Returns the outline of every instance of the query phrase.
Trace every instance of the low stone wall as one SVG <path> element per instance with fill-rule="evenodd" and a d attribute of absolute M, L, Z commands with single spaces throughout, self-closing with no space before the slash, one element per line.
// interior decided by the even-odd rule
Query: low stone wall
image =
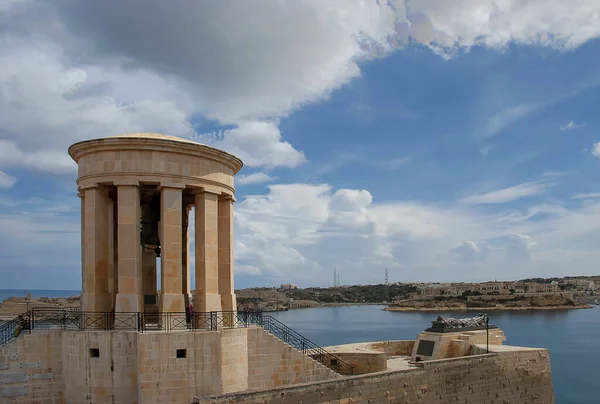
<path fill-rule="evenodd" d="M 352 366 L 352 375 L 357 375 L 383 371 L 387 370 L 387 362 L 388 358 L 387 354 L 383 352 L 373 351 L 368 351 L 343 352 L 339 351 L 331 352 L 335 357 Z M 344 367 L 339 371 L 345 375 L 349 375 Z"/>
<path fill-rule="evenodd" d="M 398 340 L 396 341 L 366 342 L 327 347 L 323 348 L 339 359 L 352 366 L 352 374 L 357 375 L 388 370 L 387 361 L 390 357 L 397 356 L 410 356 L 415 340 Z M 341 370 L 342 374 L 346 375 L 345 368 Z"/>
<path fill-rule="evenodd" d="M 345 378 L 345 379 L 311 383 L 284 388 L 202 398 L 196 403 L 203 404 L 255 403 L 286 404 L 309 403 L 313 404 L 328 403 L 379 403 L 384 402 L 422 404 L 455 403 L 477 404 L 520 403 L 553 404 L 554 398 L 548 353 L 546 349 L 531 349 L 524 351 L 506 351 L 468 357 L 422 362 L 418 368 L 400 371 L 383 372 Z"/>
<path fill-rule="evenodd" d="M 415 340 L 396 340 L 390 341 L 376 342 L 370 343 L 370 348 L 379 351 L 385 352 L 389 356 L 405 356 L 411 355 Z"/>

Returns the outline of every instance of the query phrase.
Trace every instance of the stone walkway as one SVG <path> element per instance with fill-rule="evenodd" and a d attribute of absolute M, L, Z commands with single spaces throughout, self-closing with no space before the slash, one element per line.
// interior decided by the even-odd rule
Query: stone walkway
<path fill-rule="evenodd" d="M 410 357 L 408 356 L 399 356 L 397 357 L 392 357 L 387 360 L 387 366 L 388 370 L 395 370 L 393 371 L 402 370 L 406 370 L 414 368 L 416 368 L 416 366 L 409 363 Z"/>

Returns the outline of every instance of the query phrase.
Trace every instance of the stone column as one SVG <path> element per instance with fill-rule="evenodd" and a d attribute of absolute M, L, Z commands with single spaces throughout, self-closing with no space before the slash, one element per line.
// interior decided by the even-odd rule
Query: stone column
<path fill-rule="evenodd" d="M 162 237 L 161 242 L 161 311 L 166 312 L 185 313 L 184 297 L 182 291 L 182 188 L 166 187 L 161 187 L 161 217 L 160 224 Z"/>
<path fill-rule="evenodd" d="M 119 291 L 118 284 L 118 230 L 117 232 L 118 224 L 118 203 L 113 201 L 113 215 L 112 213 L 113 220 L 112 224 L 113 232 L 113 238 L 112 242 L 113 246 L 113 255 L 109 256 L 109 260 L 112 260 L 113 264 L 113 285 L 112 306 L 114 310 L 116 307 L 116 296 L 118 289 Z M 115 188 L 115 195 L 118 193 L 118 189 Z M 114 200 L 117 200 L 117 195 Z"/>
<path fill-rule="evenodd" d="M 237 311 L 236 300 L 233 281 L 234 277 L 233 266 L 234 262 L 233 257 L 233 209 L 234 197 L 230 195 L 223 195 L 218 202 L 218 246 L 219 278 L 218 282 L 222 308 L 223 311 Z"/>
<path fill-rule="evenodd" d="M 116 291 L 114 279 L 115 275 L 115 261 L 114 259 L 115 255 L 114 251 L 115 247 L 115 238 L 114 234 L 116 229 L 115 228 L 114 221 L 115 217 L 114 212 L 114 201 L 111 199 L 109 199 L 107 216 L 109 217 L 107 221 L 108 225 L 108 293 L 110 297 L 111 301 L 111 312 L 114 308 L 115 300 L 114 300 Z"/>
<path fill-rule="evenodd" d="M 83 302 L 84 302 L 83 295 L 89 293 L 88 291 L 86 271 L 85 256 L 85 196 L 85 191 L 79 189 L 78 196 L 80 198 L 81 206 L 80 214 L 81 218 L 81 241 L 81 266 L 82 288 L 82 296 L 80 300 L 80 310 L 84 311 Z"/>
<path fill-rule="evenodd" d="M 202 191 L 195 194 L 195 277 L 194 312 L 202 312 L 221 311 L 221 303 L 218 286 L 218 194 Z"/>
<path fill-rule="evenodd" d="M 110 312 L 110 297 L 108 292 L 108 191 L 99 187 L 93 187 L 84 190 L 83 251 L 83 289 L 81 305 L 83 311 L 100 312 Z M 103 327 L 99 322 L 96 326 Z"/>
<path fill-rule="evenodd" d="M 186 297 L 186 302 L 189 297 L 190 293 L 190 236 L 189 238 L 190 230 L 189 224 L 190 220 L 190 214 L 191 208 L 190 206 L 186 206 L 183 211 L 182 221 L 183 219 L 187 225 L 185 228 L 182 228 L 183 247 L 182 254 L 182 281 L 183 283 L 182 288 L 183 292 Z"/>
<path fill-rule="evenodd" d="M 141 268 L 142 264 L 140 232 L 141 211 L 139 189 L 137 182 L 126 184 L 117 184 L 118 188 L 117 196 L 118 212 L 117 224 L 118 242 L 118 261 L 117 265 L 118 275 L 118 288 L 116 298 L 116 312 L 126 312 L 130 313 L 143 311 L 142 279 Z"/>

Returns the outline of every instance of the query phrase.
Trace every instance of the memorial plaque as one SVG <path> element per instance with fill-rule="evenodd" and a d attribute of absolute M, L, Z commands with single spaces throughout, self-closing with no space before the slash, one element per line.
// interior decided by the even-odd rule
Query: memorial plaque
<path fill-rule="evenodd" d="M 27 381 L 27 373 L 23 372 L 20 373 L 6 374 L 4 374 L 0 375 L 0 384 L 21 383 L 23 383 Z"/>
<path fill-rule="evenodd" d="M 25 396 L 27 395 L 27 391 L 25 386 L 21 386 L 23 387 L 3 387 L 2 392 L 4 397 L 12 397 Z"/>
<path fill-rule="evenodd" d="M 0 370 L 5 370 L 9 368 L 9 363 L 3 362 L 1 363 L 0 364 Z"/>
<path fill-rule="evenodd" d="M 40 367 L 39 362 L 24 362 L 20 364 L 20 368 L 23 369 L 34 368 L 38 368 Z"/>
<path fill-rule="evenodd" d="M 435 345 L 435 341 L 427 340 L 420 340 L 417 350 L 417 355 L 428 356 L 428 357 L 432 356 Z"/>
<path fill-rule="evenodd" d="M 38 380 L 42 380 L 53 379 L 54 377 L 54 373 L 39 373 L 33 375 L 33 379 Z"/>

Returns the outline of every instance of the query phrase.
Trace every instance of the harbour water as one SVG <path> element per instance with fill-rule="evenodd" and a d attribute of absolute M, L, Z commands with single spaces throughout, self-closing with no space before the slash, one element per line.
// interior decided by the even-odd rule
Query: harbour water
<path fill-rule="evenodd" d="M 600 404 L 600 390 L 597 385 L 600 380 L 600 307 L 591 309 L 564 311 L 534 311 L 494 312 L 490 313 L 490 323 L 498 326 L 505 332 L 507 339 L 505 343 L 510 345 L 549 348 L 550 354 L 556 404 Z M 413 339 L 437 317 L 437 313 L 391 312 L 383 311 L 381 306 L 343 306 L 335 307 L 291 310 L 286 312 L 270 313 L 289 326 L 321 346 L 370 341 Z M 455 313 L 438 313 L 444 316 L 461 318 L 478 314 L 461 312 Z"/>
<path fill-rule="evenodd" d="M 564 311 L 536 311 L 490 312 L 490 323 L 497 325 L 504 331 L 507 337 L 506 343 L 511 345 L 548 348 L 550 353 L 556 404 L 600 404 L 600 390 L 597 385 L 600 378 L 600 306 L 591 309 Z M 383 306 L 365 305 L 299 309 L 280 312 L 268 313 L 321 346 L 371 341 L 413 339 L 435 319 L 438 313 L 392 312 L 382 311 Z M 0 290 L 0 301 L 12 296 L 24 296 L 29 292 L 32 297 L 70 297 L 80 292 L 71 290 L 60 291 L 52 290 Z M 448 317 L 463 317 L 476 315 L 478 313 L 446 312 L 438 314 Z"/>

